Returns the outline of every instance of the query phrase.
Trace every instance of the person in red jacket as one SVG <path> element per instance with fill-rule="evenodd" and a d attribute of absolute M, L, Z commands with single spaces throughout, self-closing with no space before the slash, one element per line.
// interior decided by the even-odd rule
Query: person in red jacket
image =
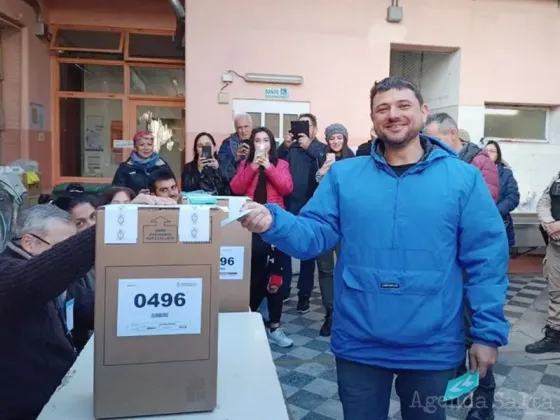
<path fill-rule="evenodd" d="M 497 202 L 499 194 L 499 176 L 497 168 L 486 151 L 470 141 L 470 137 L 465 130 L 459 130 L 456 122 L 448 113 L 437 113 L 429 116 L 425 124 L 424 133 L 428 135 L 436 138 L 444 142 L 456 151 L 460 159 L 476 167 L 480 170 L 485 181 L 494 200 Z"/>
<path fill-rule="evenodd" d="M 249 141 L 249 153 L 247 159 L 240 163 L 236 173 L 230 183 L 230 188 L 234 194 L 246 196 L 261 204 L 276 204 L 284 208 L 284 197 L 292 193 L 293 189 L 293 182 L 288 162 L 278 158 L 275 137 L 267 127 L 259 127 L 253 131 Z M 282 294 L 278 292 L 282 284 L 282 271 L 288 256 L 262 240 L 260 235 L 253 234 L 252 244 L 251 275 L 250 306 L 252 311 L 257 311 L 263 299 L 267 298 L 270 323 L 268 333 L 269 339 L 275 344 L 281 347 L 289 347 L 294 343 L 279 327 L 283 304 Z"/>

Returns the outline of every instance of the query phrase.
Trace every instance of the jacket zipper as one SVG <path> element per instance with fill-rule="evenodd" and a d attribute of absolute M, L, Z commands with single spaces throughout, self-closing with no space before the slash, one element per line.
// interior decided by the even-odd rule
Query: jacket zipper
<path fill-rule="evenodd" d="M 393 222 L 392 243 L 392 247 L 394 250 L 397 246 L 396 234 L 397 232 L 397 215 L 398 203 L 400 188 L 400 177 L 397 177 L 397 182 L 395 198 L 394 202 L 393 217 Z"/>

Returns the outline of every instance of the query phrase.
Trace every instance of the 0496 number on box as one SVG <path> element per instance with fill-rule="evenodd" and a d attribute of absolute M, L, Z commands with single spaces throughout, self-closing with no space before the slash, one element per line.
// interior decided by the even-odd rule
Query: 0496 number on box
<path fill-rule="evenodd" d="M 120 279 L 118 286 L 117 337 L 147 336 L 189 334 L 201 334 L 202 302 L 202 278 L 165 278 L 163 279 Z"/>

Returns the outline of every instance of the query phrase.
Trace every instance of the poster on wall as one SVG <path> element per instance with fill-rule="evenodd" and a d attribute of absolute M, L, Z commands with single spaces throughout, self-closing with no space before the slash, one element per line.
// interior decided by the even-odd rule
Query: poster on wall
<path fill-rule="evenodd" d="M 84 176 L 100 176 L 102 173 L 102 160 L 104 151 L 103 138 L 103 133 L 105 129 L 104 120 L 103 116 L 90 115 L 85 118 L 84 147 Z"/>

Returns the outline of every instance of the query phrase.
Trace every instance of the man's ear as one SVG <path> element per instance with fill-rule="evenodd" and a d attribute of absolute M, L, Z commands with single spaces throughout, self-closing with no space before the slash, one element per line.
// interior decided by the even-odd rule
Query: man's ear
<path fill-rule="evenodd" d="M 31 254 L 33 250 L 35 242 L 35 240 L 32 236 L 28 234 L 24 234 L 21 239 L 21 246 L 27 253 Z"/>
<path fill-rule="evenodd" d="M 430 115 L 430 111 L 428 106 L 427 104 L 423 104 L 421 107 L 421 109 L 423 117 L 422 116 L 424 125 L 425 124 L 429 115 Z"/>

